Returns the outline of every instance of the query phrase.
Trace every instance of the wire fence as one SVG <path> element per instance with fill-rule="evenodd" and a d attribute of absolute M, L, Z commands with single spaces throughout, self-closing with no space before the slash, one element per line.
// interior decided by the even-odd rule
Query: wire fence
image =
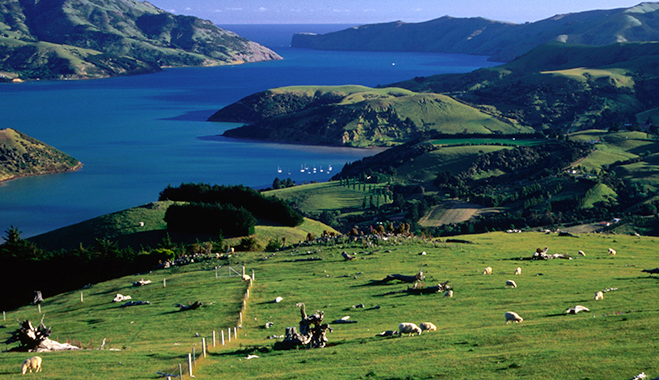
<path fill-rule="evenodd" d="M 247 302 L 250 296 L 250 292 L 255 278 L 255 274 L 253 269 L 244 295 L 241 307 L 237 320 L 236 325 L 218 331 L 214 330 L 209 335 L 200 337 L 201 341 L 201 351 L 197 352 L 195 346 L 192 347 L 191 352 L 189 352 L 185 361 L 162 371 L 158 371 L 157 374 L 168 379 L 177 379 L 193 378 L 197 360 L 206 356 L 209 350 L 223 347 L 238 339 L 238 329 L 242 328 L 243 319 L 245 315 L 247 307 Z M 218 276 L 218 267 L 216 270 L 216 278 L 231 277 L 236 277 L 241 276 L 245 280 L 245 267 L 242 267 L 242 275 L 231 267 L 224 268 L 224 273 L 230 274 L 225 276 Z"/>

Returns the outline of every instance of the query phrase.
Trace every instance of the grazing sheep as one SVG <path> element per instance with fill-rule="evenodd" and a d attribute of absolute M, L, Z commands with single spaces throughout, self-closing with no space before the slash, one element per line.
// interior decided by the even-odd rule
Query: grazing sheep
<path fill-rule="evenodd" d="M 453 290 L 449 290 L 445 292 L 443 296 L 445 298 L 447 297 L 452 298 L 453 296 Z"/>
<path fill-rule="evenodd" d="M 506 280 L 506 284 L 505 287 L 508 288 L 506 287 L 510 286 L 514 288 L 517 288 L 517 286 L 514 280 Z"/>
<path fill-rule="evenodd" d="M 419 336 L 422 332 L 421 328 L 416 325 L 417 324 L 411 323 L 400 323 L 399 326 L 399 333 L 401 336 L 405 333 L 407 333 L 409 337 L 410 335 L 411 337 L 412 333 L 417 333 Z"/>
<path fill-rule="evenodd" d="M 280 296 L 276 297 L 273 301 L 273 303 L 279 303 L 283 301 L 283 297 Z"/>
<path fill-rule="evenodd" d="M 42 371 L 41 362 L 42 364 L 42 358 L 38 356 L 37 356 L 26 359 L 21 366 L 21 371 L 23 375 L 29 370 L 30 374 L 34 368 L 36 373 Z"/>
<path fill-rule="evenodd" d="M 611 248 L 608 249 L 608 254 L 612 255 L 610 256 L 615 256 L 617 252 L 615 252 L 617 251 Z"/>
<path fill-rule="evenodd" d="M 117 294 L 113 300 L 113 302 L 122 302 L 128 300 L 130 300 L 132 297 L 129 295 L 123 296 L 125 295 Z"/>
<path fill-rule="evenodd" d="M 228 247 L 228 248 L 226 252 L 228 254 L 233 254 L 235 251 L 234 247 Z"/>
<path fill-rule="evenodd" d="M 569 308 L 565 310 L 565 313 L 570 314 L 577 314 L 582 311 L 587 311 L 587 312 L 591 311 L 589 309 L 585 307 L 580 305 L 577 305 L 573 308 Z"/>
<path fill-rule="evenodd" d="M 595 295 L 594 301 L 595 300 L 602 300 L 603 298 L 603 293 L 602 291 L 598 291 Z"/>
<path fill-rule="evenodd" d="M 144 227 L 145 223 L 143 222 L 139 222 L 138 226 L 139 224 L 139 227 Z"/>
<path fill-rule="evenodd" d="M 492 273 L 492 267 L 486 267 L 484 271 L 483 272 L 484 275 L 491 275 Z"/>
<path fill-rule="evenodd" d="M 507 312 L 503 314 L 506 320 L 506 324 L 508 324 L 512 321 L 516 323 L 518 323 L 523 322 L 523 318 L 520 317 L 517 313 L 513 312 Z"/>
<path fill-rule="evenodd" d="M 429 322 L 423 322 L 425 323 L 421 323 L 419 326 L 422 331 L 436 331 L 437 329 L 437 328 L 433 323 Z"/>
<path fill-rule="evenodd" d="M 581 250 L 580 251 L 579 249 L 578 254 L 584 257 L 586 256 L 585 252 Z"/>
<path fill-rule="evenodd" d="M 521 271 L 522 271 L 521 267 L 517 267 L 514 273 L 516 275 L 521 275 Z"/>
<path fill-rule="evenodd" d="M 242 276 L 242 280 L 247 282 L 250 281 L 251 281 L 251 276 L 247 275 L 248 274 L 243 274 Z"/>

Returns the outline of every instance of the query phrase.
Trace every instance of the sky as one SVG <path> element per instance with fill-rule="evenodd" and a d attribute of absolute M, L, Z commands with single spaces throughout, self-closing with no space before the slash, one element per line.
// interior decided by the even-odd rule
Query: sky
<path fill-rule="evenodd" d="M 331 1 L 321 0 L 149 0 L 152 4 L 174 14 L 189 15 L 209 20 L 217 24 L 366 24 L 396 21 L 413 22 L 426 21 L 444 16 L 461 17 L 484 17 L 492 20 L 518 23 L 533 22 L 551 17 L 558 14 L 571 13 L 599 9 L 627 8 L 639 4 L 642 0 L 556 0 L 548 1 L 526 0 L 335 0 Z"/>

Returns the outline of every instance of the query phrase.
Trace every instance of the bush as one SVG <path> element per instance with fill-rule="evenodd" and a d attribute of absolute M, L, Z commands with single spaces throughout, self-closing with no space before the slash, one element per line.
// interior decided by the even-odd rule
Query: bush
<path fill-rule="evenodd" d="M 224 233 L 233 236 L 246 236 L 254 233 L 254 227 L 256 223 L 256 219 L 248 211 L 243 208 L 237 208 L 232 205 L 209 204 L 203 203 L 192 203 L 184 205 L 171 205 L 166 212 L 164 220 L 167 224 L 168 230 L 183 232 L 213 234 Z"/>

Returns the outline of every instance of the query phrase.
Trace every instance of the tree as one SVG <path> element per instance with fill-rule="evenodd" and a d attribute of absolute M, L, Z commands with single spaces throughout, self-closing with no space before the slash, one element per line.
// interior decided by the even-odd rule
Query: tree
<path fill-rule="evenodd" d="M 277 177 L 276 177 L 273 182 L 272 188 L 276 190 L 282 188 L 282 184 L 281 180 Z"/>

